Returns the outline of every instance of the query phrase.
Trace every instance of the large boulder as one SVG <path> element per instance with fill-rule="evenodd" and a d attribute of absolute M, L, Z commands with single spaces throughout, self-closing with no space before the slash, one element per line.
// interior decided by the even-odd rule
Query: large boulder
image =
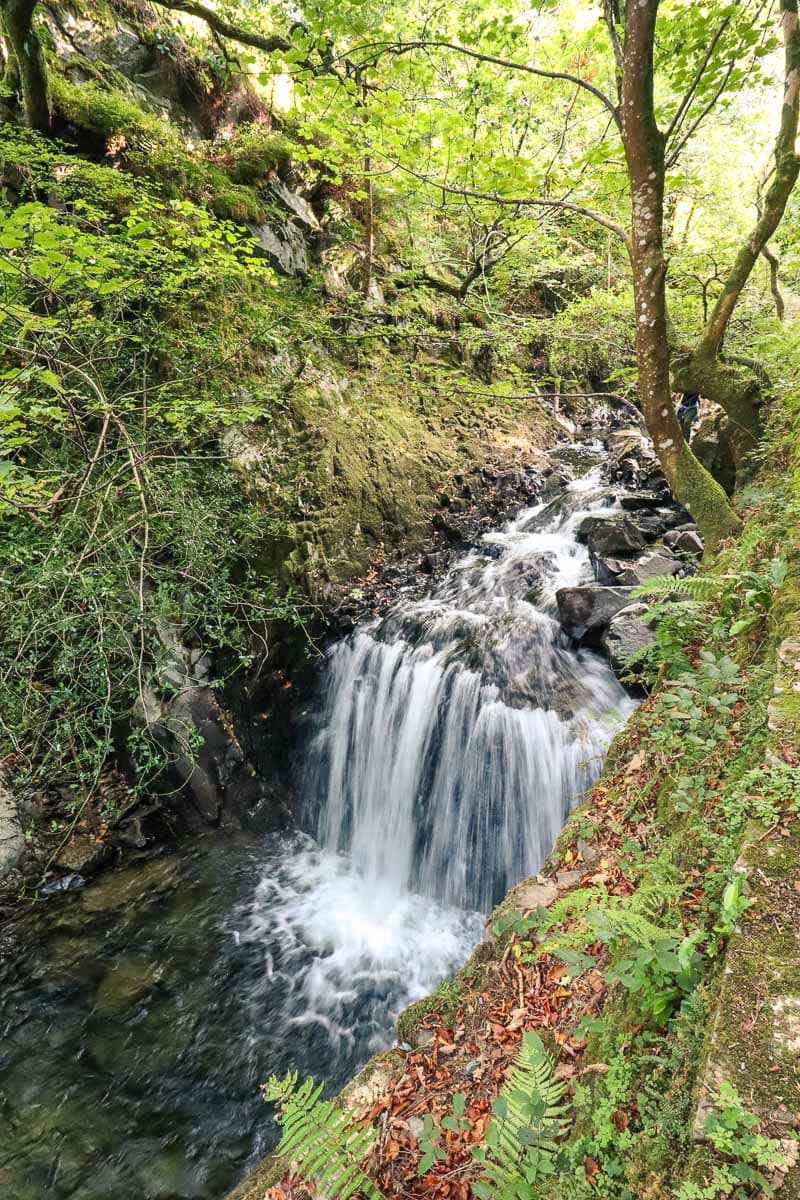
<path fill-rule="evenodd" d="M 702 556 L 704 549 L 704 544 L 702 538 L 696 530 L 674 530 L 667 533 L 664 538 L 664 544 L 673 551 L 680 554 L 695 556 Z"/>
<path fill-rule="evenodd" d="M 630 555 L 644 549 L 646 543 L 644 537 L 630 519 L 621 513 L 607 516 L 589 516 L 580 523 L 576 535 L 578 541 L 588 545 L 590 553 L 593 557 L 604 555 Z"/>
<path fill-rule="evenodd" d="M 635 604 L 624 608 L 613 617 L 602 639 L 602 647 L 613 669 L 617 672 L 624 671 L 628 661 L 634 654 L 638 654 L 650 647 L 655 641 L 655 635 L 644 621 L 648 606 L 641 604 Z"/>
<path fill-rule="evenodd" d="M 619 496 L 620 507 L 626 512 L 635 512 L 660 508 L 664 505 L 664 495 L 649 491 L 638 491 Z"/>
<path fill-rule="evenodd" d="M 574 639 L 599 645 L 603 633 L 608 627 L 615 614 L 629 605 L 631 588 L 621 587 L 608 587 L 596 584 L 558 589 L 556 598 L 560 623 L 567 634 Z"/>
<path fill-rule="evenodd" d="M 599 556 L 594 559 L 595 574 L 598 583 L 606 585 L 638 586 L 658 576 L 678 574 L 682 566 L 681 562 L 669 551 L 662 546 L 636 559 L 624 559 Z"/>

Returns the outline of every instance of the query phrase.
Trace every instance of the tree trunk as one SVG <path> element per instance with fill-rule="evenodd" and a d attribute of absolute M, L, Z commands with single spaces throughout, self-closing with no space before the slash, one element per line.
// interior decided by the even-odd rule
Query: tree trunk
<path fill-rule="evenodd" d="M 775 168 L 755 226 L 741 247 L 699 343 L 688 360 L 681 365 L 678 383 L 682 390 L 696 390 L 721 406 L 729 418 L 729 438 L 734 459 L 738 469 L 758 443 L 762 430 L 760 381 L 729 364 L 722 363 L 719 356 L 732 314 L 758 259 L 767 249 L 767 244 L 783 218 L 789 198 L 800 174 L 800 159 L 795 149 L 800 115 L 800 23 L 798 19 L 798 0 L 781 0 L 781 21 L 785 51 L 784 92 L 780 126 L 774 149 Z"/>
<path fill-rule="evenodd" d="M 18 73 L 23 105 L 28 125 L 32 128 L 47 133 L 51 130 L 51 114 L 48 93 L 46 68 L 40 41 L 33 24 L 33 16 L 38 0 L 0 0 L 0 12 Z"/>
<path fill-rule="evenodd" d="M 671 396 L 666 293 L 667 264 L 664 256 L 663 235 L 665 171 L 665 138 L 656 123 L 653 94 L 653 58 L 656 21 L 660 0 L 640 0 L 626 9 L 621 108 L 621 125 L 632 196 L 631 252 L 635 300 L 637 360 L 642 411 L 664 474 L 675 497 L 691 511 L 706 541 L 711 547 L 742 527 L 722 488 L 696 459 L 683 438 Z"/>
<path fill-rule="evenodd" d="M 365 231 L 365 269 L 363 291 L 365 299 L 369 300 L 372 284 L 374 256 L 374 195 L 373 182 L 370 176 L 371 169 L 371 158 L 366 156 L 364 162 L 364 168 L 366 180 L 366 208 Z"/>

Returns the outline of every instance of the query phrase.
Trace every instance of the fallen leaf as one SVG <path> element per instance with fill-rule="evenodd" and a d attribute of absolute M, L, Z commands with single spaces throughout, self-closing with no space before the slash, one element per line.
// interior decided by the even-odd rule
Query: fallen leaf
<path fill-rule="evenodd" d="M 595 1184 L 600 1172 L 600 1166 L 597 1160 L 588 1155 L 584 1157 L 583 1162 L 586 1178 L 591 1186 Z"/>

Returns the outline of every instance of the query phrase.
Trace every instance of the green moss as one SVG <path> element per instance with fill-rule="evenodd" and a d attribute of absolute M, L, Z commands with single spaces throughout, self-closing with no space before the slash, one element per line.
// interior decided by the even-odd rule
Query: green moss
<path fill-rule="evenodd" d="M 234 183 L 251 185 L 263 182 L 268 176 L 287 167 L 296 148 L 296 144 L 283 134 L 272 131 L 268 126 L 261 124 L 250 124 L 239 127 L 218 153 L 218 161 Z"/>
<path fill-rule="evenodd" d="M 723 489 L 698 461 L 684 442 L 679 458 L 676 483 L 673 489 L 676 498 L 689 509 L 703 536 L 707 550 L 714 550 L 726 539 L 741 533 L 743 524 L 734 511 Z"/>
<path fill-rule="evenodd" d="M 146 111 L 129 96 L 109 85 L 109 80 L 100 76 L 90 82 L 74 83 L 55 70 L 51 75 L 52 96 L 55 110 L 61 119 L 101 140 L 112 157 L 118 158 L 129 170 L 154 182 L 167 197 L 192 200 L 206 205 L 219 217 L 240 223 L 264 221 L 265 206 L 254 189 L 230 177 L 217 162 L 189 149 L 175 128 L 164 118 Z"/>

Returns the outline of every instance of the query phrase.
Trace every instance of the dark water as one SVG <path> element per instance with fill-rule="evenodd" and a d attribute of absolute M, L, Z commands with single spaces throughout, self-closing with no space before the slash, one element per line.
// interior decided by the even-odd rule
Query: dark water
<path fill-rule="evenodd" d="M 397 1012 L 463 962 L 481 929 L 469 916 L 428 906 L 420 898 L 359 918 L 363 905 L 344 859 L 324 856 L 304 837 L 251 840 L 243 835 L 213 834 L 184 851 L 105 877 L 75 897 L 47 905 L 20 930 L 20 950 L 0 964 L 0 1198 L 13 1200 L 219 1200 L 275 1142 L 275 1128 L 258 1089 L 270 1073 L 295 1068 L 340 1087 L 374 1050 L 386 1044 Z M 426 926 L 450 939 L 422 965 L 414 935 Z"/>

